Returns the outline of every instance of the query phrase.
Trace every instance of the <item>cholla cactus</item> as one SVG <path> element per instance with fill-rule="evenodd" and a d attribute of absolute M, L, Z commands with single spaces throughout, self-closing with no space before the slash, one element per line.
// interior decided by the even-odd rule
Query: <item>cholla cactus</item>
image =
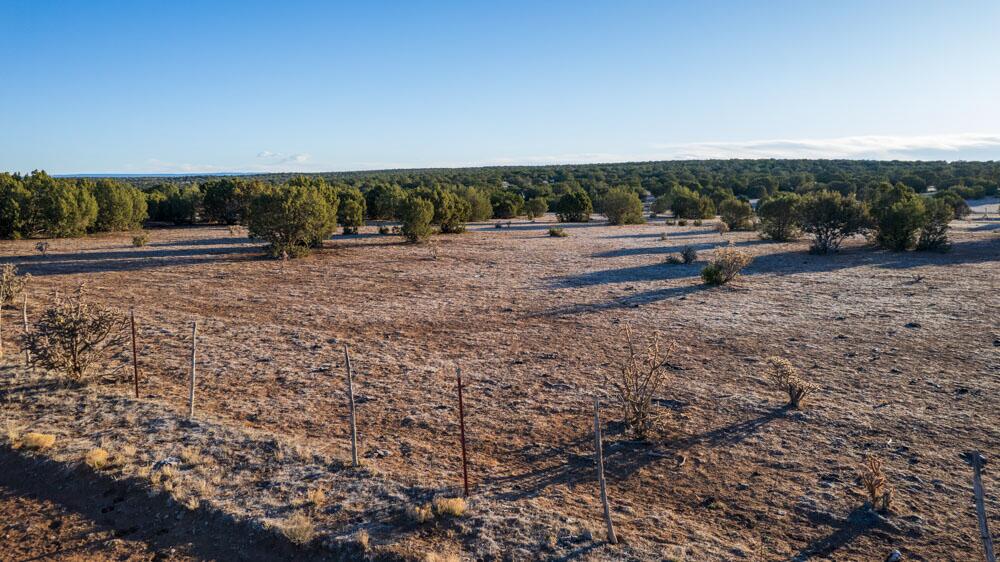
<path fill-rule="evenodd" d="M 124 343 L 127 318 L 123 311 L 84 302 L 82 284 L 74 297 L 58 297 L 55 304 L 44 311 L 35 331 L 29 337 L 28 343 L 34 362 L 46 368 L 59 371 L 71 381 L 77 383 L 85 382 L 99 363 L 116 348 L 120 348 Z"/>
<path fill-rule="evenodd" d="M 789 400 L 788 405 L 796 409 L 800 408 L 802 399 L 810 393 L 816 390 L 816 386 L 802 379 L 798 370 L 786 359 L 779 357 L 770 357 L 767 359 L 770 369 L 769 375 L 771 379 L 778 388 L 788 394 Z"/>

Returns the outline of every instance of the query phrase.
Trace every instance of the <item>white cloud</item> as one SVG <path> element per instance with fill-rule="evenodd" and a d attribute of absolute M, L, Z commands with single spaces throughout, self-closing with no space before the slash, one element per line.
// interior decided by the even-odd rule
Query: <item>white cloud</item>
<path fill-rule="evenodd" d="M 987 149 L 994 150 L 1000 155 L 1000 134 L 965 134 L 950 134 L 906 136 L 873 135 L 818 139 L 783 139 L 736 141 L 721 141 L 668 144 L 656 144 L 651 147 L 662 152 L 660 157 L 674 159 L 752 158 L 825 158 L 848 159 L 891 159 L 908 160 L 932 158 L 961 159 L 967 151 Z"/>
<path fill-rule="evenodd" d="M 276 165 L 294 163 L 300 164 L 306 162 L 310 159 L 310 155 L 307 153 L 301 153 L 289 154 L 265 150 L 258 153 L 256 158 L 266 161 L 266 165 Z"/>

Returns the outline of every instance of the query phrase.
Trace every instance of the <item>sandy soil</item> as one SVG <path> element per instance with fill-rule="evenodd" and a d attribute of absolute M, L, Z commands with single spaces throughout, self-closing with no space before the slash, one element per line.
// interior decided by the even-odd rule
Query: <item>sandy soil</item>
<path fill-rule="evenodd" d="M 1000 452 L 1000 302 L 1000 230 L 995 220 L 955 222 L 950 253 L 893 253 L 871 249 L 858 238 L 837 255 L 808 256 L 805 241 L 774 245 L 747 233 L 718 234 L 709 227 L 567 225 L 568 238 L 547 237 L 547 220 L 497 230 L 489 223 L 417 248 L 372 232 L 336 239 L 312 257 L 285 263 L 261 259 L 258 246 L 223 228 L 153 229 L 148 247 L 132 248 L 128 234 L 54 241 L 43 258 L 28 241 L 0 243 L 0 257 L 33 274 L 29 314 L 36 314 L 48 296 L 85 282 L 93 299 L 135 309 L 140 323 L 143 408 L 154 408 L 136 422 L 184 413 L 191 321 L 199 321 L 199 417 L 217 429 L 206 448 L 222 468 L 240 466 L 218 435 L 263 443 L 272 435 L 318 467 L 336 505 L 352 504 L 346 481 L 363 489 L 364 505 L 315 513 L 321 532 L 347 541 L 360 527 L 371 530 L 375 551 L 415 556 L 429 549 L 477 558 L 745 560 L 876 560 L 899 548 L 907 560 L 965 560 L 981 556 L 967 468 L 958 456 L 967 449 Z M 658 332 L 673 345 L 671 381 L 657 403 L 668 416 L 663 435 L 647 444 L 624 439 L 602 377 L 613 372 L 625 322 L 641 335 Z M 79 391 L 51 390 L 46 409 L 27 407 L 26 390 L 7 390 L 8 417 L 27 429 L 58 429 L 76 441 L 74 454 L 118 426 L 128 386 L 108 384 L 84 397 Z M 473 498 L 469 516 L 460 523 L 415 531 L 397 520 L 406 503 L 458 490 L 460 475 L 454 368 L 464 370 Z M 204 503 L 243 516 L 279 521 L 309 486 L 287 467 L 276 491 L 262 491 L 249 476 Z M 596 393 L 607 405 L 606 456 L 613 516 L 625 544 L 614 548 L 600 541 L 601 515 L 593 472 L 591 400 Z M 784 411 L 782 398 L 760 374 L 763 357 L 787 356 L 820 388 L 801 412 Z M 896 512 L 885 521 L 866 518 L 858 475 L 865 454 L 881 454 L 896 490 Z M 363 478 L 338 468 L 348 448 L 342 347 L 352 348 L 363 458 L 371 475 Z M 706 288 L 697 274 L 713 248 L 730 242 L 753 253 L 757 259 L 734 286 Z M 136 443 L 148 449 L 139 466 L 167 456 L 186 429 L 173 421 Z M 670 266 L 663 260 L 688 245 L 703 253 L 699 264 Z M 999 484 L 987 473 L 991 525 L 1000 529 Z M 82 399 L 95 414 L 82 420 L 72 414 Z M 29 379 L 20 373 L 4 383 L 14 389 Z"/>

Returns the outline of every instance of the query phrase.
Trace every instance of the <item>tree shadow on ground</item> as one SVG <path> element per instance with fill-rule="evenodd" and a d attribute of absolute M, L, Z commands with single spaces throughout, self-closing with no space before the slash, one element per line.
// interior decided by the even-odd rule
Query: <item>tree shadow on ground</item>
<path fill-rule="evenodd" d="M 684 298 L 689 295 L 702 290 L 709 289 L 709 286 L 703 284 L 685 285 L 685 286 L 660 289 L 633 294 L 598 303 L 581 303 L 551 308 L 532 315 L 530 317 L 555 317 L 625 308 L 636 308 L 642 305 L 674 298 Z"/>
<path fill-rule="evenodd" d="M 778 407 L 752 418 L 699 434 L 661 443 L 653 441 L 634 441 L 612 438 L 624 434 L 620 423 L 609 424 L 604 443 L 605 474 L 609 481 L 624 481 L 644 467 L 662 462 L 677 463 L 677 454 L 696 446 L 723 447 L 738 444 L 771 422 L 785 417 L 788 411 L 787 407 Z M 497 497 L 506 500 L 516 500 L 538 496 L 546 489 L 555 485 L 573 486 L 586 482 L 596 481 L 596 474 L 592 435 L 583 435 L 567 443 L 550 446 L 533 445 L 520 450 L 514 454 L 528 466 L 543 467 L 519 474 L 491 478 L 488 482 L 508 489 Z"/>
<path fill-rule="evenodd" d="M 725 240 L 721 240 L 717 242 L 704 242 L 688 244 L 681 244 L 665 246 L 659 246 L 632 248 L 625 248 L 596 253 L 590 256 L 596 258 L 610 258 L 641 255 L 657 255 L 679 253 L 684 249 L 689 247 L 699 251 L 712 250 L 721 247 L 727 247 L 731 245 Z M 767 241 L 759 240 L 745 240 L 747 241 L 734 242 L 731 246 L 742 247 L 753 246 L 765 243 Z"/>
<path fill-rule="evenodd" d="M 262 254 L 262 245 L 248 245 L 213 247 L 190 245 L 190 247 L 175 249 L 124 249 L 116 251 L 106 251 L 48 254 L 44 256 L 17 256 L 0 259 L 0 263 L 16 263 L 19 270 L 37 276 L 65 274 L 141 270 L 151 268 L 211 263 L 246 261 Z"/>
<path fill-rule="evenodd" d="M 111 476 L 84 468 L 72 469 L 63 464 L 44 459 L 27 457 L 2 446 L 0 450 L 0 485 L 14 494 L 51 502 L 92 522 L 95 527 L 116 537 L 142 541 L 154 550 L 162 552 L 177 550 L 197 559 L 214 560 L 325 560 L 335 553 L 307 547 L 297 547 L 275 532 L 261 530 L 260 526 L 248 520 L 240 520 L 217 510 L 203 506 L 195 510 L 184 509 L 166 493 L 148 494 L 141 482 L 133 478 L 116 479 Z M 85 555 L 99 556 L 107 540 L 103 540 Z M 70 548 L 54 553 L 57 558 L 70 553 Z M 85 544 L 71 550 L 87 550 L 90 545 Z"/>
<path fill-rule="evenodd" d="M 901 533 L 900 529 L 888 519 L 872 510 L 869 504 L 865 504 L 852 511 L 845 519 L 827 512 L 815 510 L 806 510 L 804 514 L 812 526 L 826 526 L 834 528 L 831 533 L 813 541 L 789 559 L 793 562 L 805 561 L 815 557 L 828 557 L 863 535 L 870 534 L 892 535 Z"/>
<path fill-rule="evenodd" d="M 546 231 L 552 228 L 572 229 L 605 227 L 609 224 L 605 221 L 593 221 L 586 223 L 513 223 L 508 227 L 505 220 L 500 220 L 496 221 L 505 225 L 501 228 L 496 228 L 494 223 L 478 226 L 472 226 L 467 229 L 470 231 L 486 231 L 495 230 L 502 231 L 506 230 L 517 231 Z"/>

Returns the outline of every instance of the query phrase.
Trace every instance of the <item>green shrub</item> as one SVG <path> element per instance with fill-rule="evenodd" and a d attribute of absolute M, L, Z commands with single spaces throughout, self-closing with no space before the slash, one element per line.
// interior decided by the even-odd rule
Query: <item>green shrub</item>
<path fill-rule="evenodd" d="M 879 188 L 874 199 L 871 210 L 877 230 L 876 239 L 880 246 L 896 251 L 905 251 L 915 244 L 917 234 L 925 222 L 925 213 L 923 199 L 910 188 L 900 182 L 894 185 L 883 183 Z"/>
<path fill-rule="evenodd" d="M 96 231 L 126 231 L 140 228 L 148 217 L 146 199 L 144 194 L 136 188 L 129 185 L 122 184 L 113 180 L 101 179 L 93 186 L 93 193 L 97 203 L 98 211 L 94 226 Z"/>
<path fill-rule="evenodd" d="M 573 189 L 563 194 L 556 205 L 556 211 L 559 222 L 569 223 L 570 222 L 588 222 L 593 211 L 593 205 L 591 200 L 587 193 L 581 189 Z"/>
<path fill-rule="evenodd" d="M 663 194 L 655 199 L 651 206 L 651 211 L 654 215 L 658 215 L 667 212 L 670 208 L 670 204 L 671 200 L 669 194 Z"/>
<path fill-rule="evenodd" d="M 365 186 L 365 196 L 367 213 L 369 218 L 373 220 L 395 220 L 398 216 L 398 208 L 400 204 L 406 196 L 405 192 L 397 185 L 380 182 L 370 186 Z"/>
<path fill-rule="evenodd" d="M 703 221 L 701 219 L 697 219 L 692 222 L 692 225 L 698 227 L 703 225 Z"/>
<path fill-rule="evenodd" d="M 953 210 L 953 215 L 955 219 L 960 220 L 971 214 L 971 209 L 967 202 L 959 195 L 951 190 L 937 192 L 934 196 L 935 199 L 942 200 L 948 204 Z"/>
<path fill-rule="evenodd" d="M 686 226 L 688 225 L 688 221 L 685 219 L 679 219 L 681 220 L 677 220 L 676 223 L 679 226 Z"/>
<path fill-rule="evenodd" d="M 711 198 L 699 194 L 688 188 L 680 186 L 674 188 L 671 192 L 671 203 L 670 208 L 676 217 L 687 219 L 713 218 L 715 214 L 715 206 Z"/>
<path fill-rule="evenodd" d="M 402 222 L 402 233 L 410 243 L 420 243 L 426 241 L 432 233 L 431 223 L 434 216 L 434 206 L 429 200 L 413 195 L 409 195 L 400 206 L 400 218 Z"/>
<path fill-rule="evenodd" d="M 154 191 L 147 194 L 147 201 L 150 219 L 155 221 L 168 222 L 176 224 L 193 224 L 198 218 L 203 208 L 203 194 L 197 186 L 188 186 L 181 188 L 175 185 L 160 186 Z"/>
<path fill-rule="evenodd" d="M 955 209 L 947 200 L 937 198 L 925 200 L 925 206 L 924 223 L 920 230 L 919 236 L 916 247 L 919 250 L 946 250 L 949 246 L 948 231 L 950 222 L 955 219 Z"/>
<path fill-rule="evenodd" d="M 459 191 L 459 195 L 469 203 L 470 209 L 468 220 L 471 222 L 482 222 L 493 218 L 493 207 L 487 194 L 480 190 L 472 187 L 465 187 Z"/>
<path fill-rule="evenodd" d="M 346 187 L 338 190 L 337 222 L 343 227 L 343 234 L 348 235 L 357 234 L 360 227 L 364 225 L 364 219 L 366 208 L 366 200 L 359 189 L 355 187 Z"/>
<path fill-rule="evenodd" d="M 548 235 L 552 237 L 567 237 L 568 235 L 563 228 L 558 228 L 554 227 L 548 229 Z"/>
<path fill-rule="evenodd" d="M 721 202 L 719 206 L 719 210 L 722 221 L 732 230 L 748 230 L 752 228 L 754 214 L 753 209 L 749 202 L 734 198 L 730 198 Z"/>
<path fill-rule="evenodd" d="M 491 204 L 494 217 L 505 219 L 514 218 L 521 214 L 525 202 L 523 197 L 516 193 L 509 191 L 497 191 L 491 197 Z"/>
<path fill-rule="evenodd" d="M 203 194 L 203 211 L 204 217 L 207 221 L 229 225 L 244 224 L 249 210 L 250 204 L 254 196 L 265 188 L 261 182 L 247 180 L 240 178 L 222 178 L 202 184 L 200 188 Z"/>
<path fill-rule="evenodd" d="M 337 206 L 336 199 L 331 200 L 323 195 L 318 187 L 286 185 L 270 189 L 257 195 L 251 204 L 248 228 L 250 238 L 268 241 L 267 254 L 273 257 L 298 257 L 308 254 L 311 248 L 321 245 L 322 241 L 334 234 L 336 229 Z"/>
<path fill-rule="evenodd" d="M 710 285 L 721 285 L 730 282 L 738 276 L 741 270 L 753 262 L 753 257 L 748 253 L 734 248 L 726 247 L 717 249 L 710 263 L 702 270 L 701 275 L 704 282 Z"/>
<path fill-rule="evenodd" d="M 800 220 L 803 231 L 814 236 L 810 252 L 824 254 L 832 250 L 837 251 L 844 240 L 848 237 L 865 231 L 869 224 L 869 220 L 866 207 L 852 196 L 845 196 L 837 192 L 825 191 L 817 191 L 803 197 L 800 208 Z"/>
<path fill-rule="evenodd" d="M 604 214 L 608 217 L 609 221 L 612 225 L 639 224 L 644 223 L 642 202 L 634 191 L 618 188 L 609 191 L 603 199 Z"/>
<path fill-rule="evenodd" d="M 543 197 L 536 197 L 527 201 L 525 207 L 525 212 L 529 219 L 533 220 L 537 217 L 541 217 L 547 212 L 548 208 L 547 200 Z"/>
<path fill-rule="evenodd" d="M 70 237 L 83 235 L 92 227 L 96 220 L 98 212 L 97 203 L 87 183 L 53 179 L 43 172 L 34 172 L 25 179 L 24 183 L 31 196 L 31 218 L 34 231 L 43 232 L 52 237 Z"/>
<path fill-rule="evenodd" d="M 802 199 L 800 195 L 790 192 L 779 192 L 762 200 L 758 205 L 757 213 L 761 222 L 761 236 L 777 241 L 786 241 L 794 239 L 798 232 Z"/>
<path fill-rule="evenodd" d="M 31 194 L 24 186 L 20 177 L 7 173 L 0 173 L 0 239 L 16 239 L 30 236 L 30 204 Z"/>

